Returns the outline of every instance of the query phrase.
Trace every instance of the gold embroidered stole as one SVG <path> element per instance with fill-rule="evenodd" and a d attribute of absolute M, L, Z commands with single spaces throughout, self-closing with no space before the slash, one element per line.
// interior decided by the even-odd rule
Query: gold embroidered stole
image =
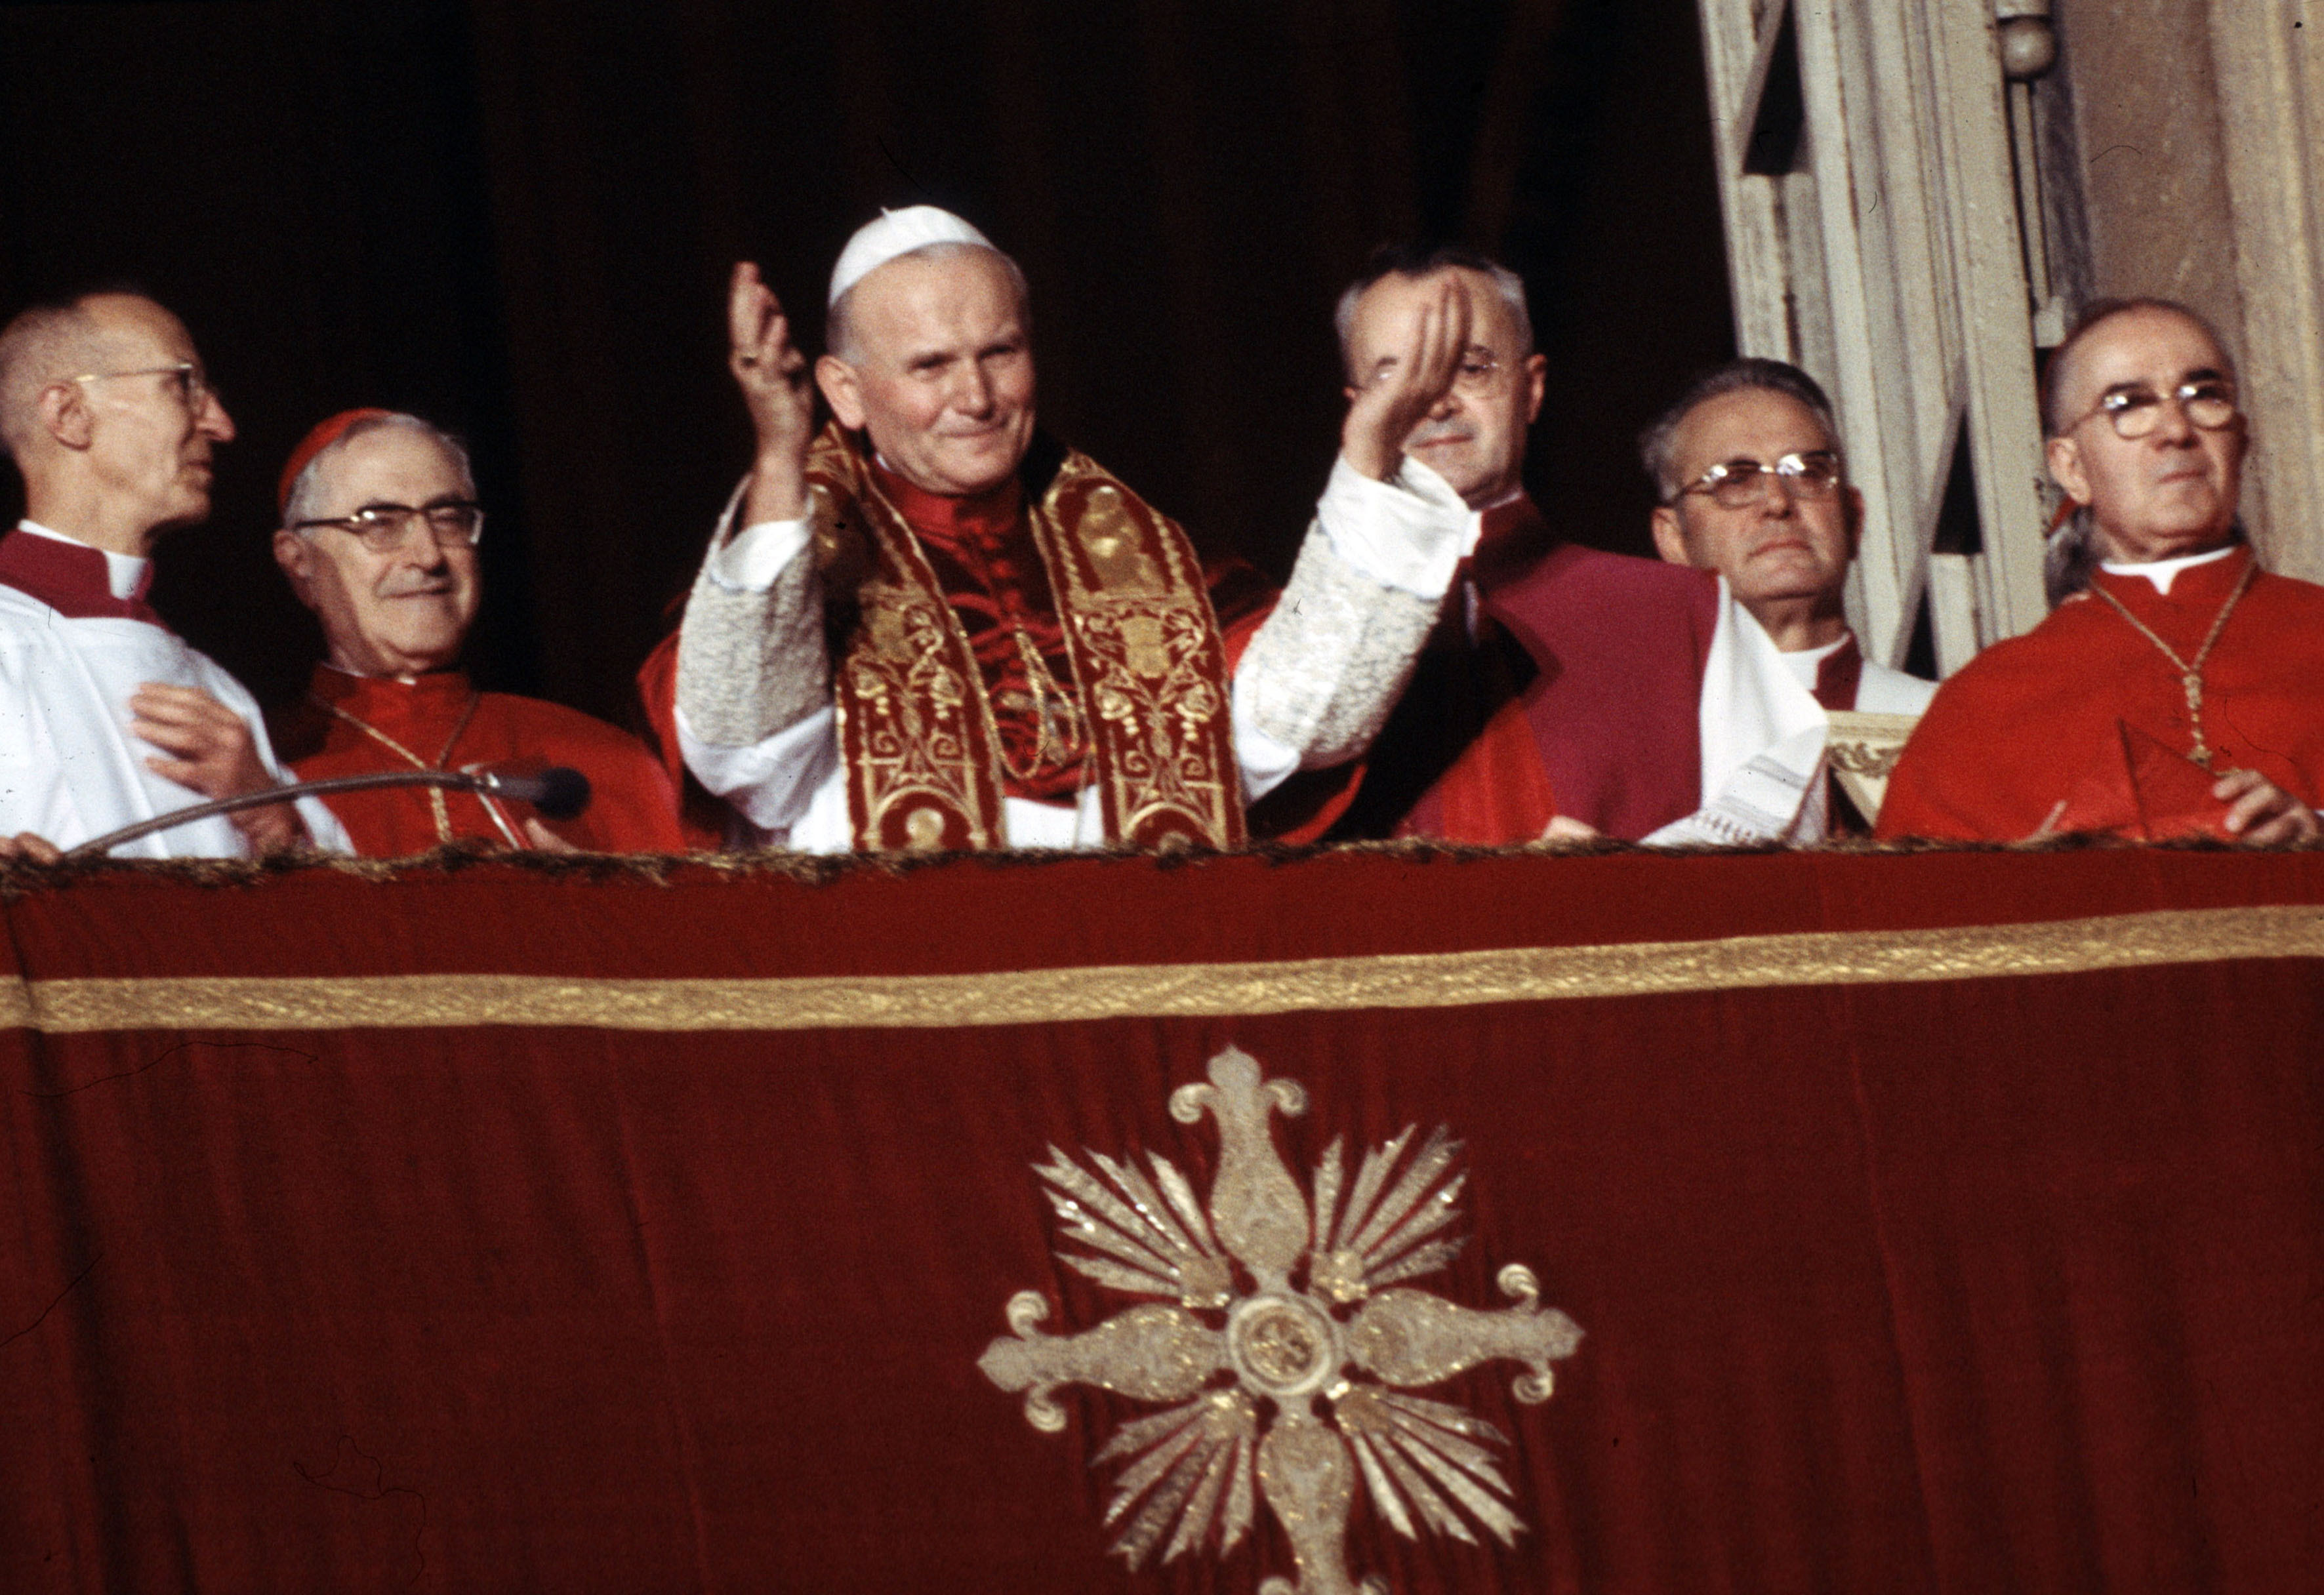
<path fill-rule="evenodd" d="M 1232 847 L 1245 840 L 1239 773 L 1231 745 L 1224 650 L 1198 562 L 1183 531 L 1087 457 L 1070 452 L 1045 483 L 1027 484 L 1027 512 L 1061 618 L 1109 841 L 1141 848 Z M 817 439 L 807 462 L 818 555 L 834 600 L 852 592 L 858 612 L 840 650 L 834 687 L 855 847 L 873 851 L 974 850 L 1005 846 L 1000 736 L 969 637 L 903 516 L 879 488 L 864 459 L 835 424 Z"/>

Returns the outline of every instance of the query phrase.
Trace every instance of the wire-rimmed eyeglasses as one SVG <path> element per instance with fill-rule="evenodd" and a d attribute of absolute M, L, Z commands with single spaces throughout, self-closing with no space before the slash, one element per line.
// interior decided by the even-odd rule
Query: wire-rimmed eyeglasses
<path fill-rule="evenodd" d="M 2205 430 L 2222 430 L 2233 425 L 2241 416 L 2233 383 L 2224 376 L 2203 375 L 2180 382 L 2166 396 L 2143 384 L 2126 384 L 2108 390 L 2090 410 L 2059 434 L 2063 436 L 2096 416 L 2105 415 L 2117 436 L 2128 441 L 2151 436 L 2160 425 L 2166 399 L 2177 404 L 2191 426 Z"/>
<path fill-rule="evenodd" d="M 1456 391 L 1472 397 L 1482 395 L 1490 390 L 1501 366 L 1497 355 L 1481 346 L 1473 346 L 1464 354 L 1455 373 L 1452 385 Z M 1396 356 L 1390 355 L 1382 358 L 1373 368 L 1367 381 L 1367 386 L 1387 380 L 1397 369 L 1399 363 Z"/>
<path fill-rule="evenodd" d="M 1746 509 L 1763 501 L 1771 479 L 1781 479 L 1793 497 L 1818 501 L 1835 492 L 1843 472 L 1839 456 L 1831 450 L 1787 453 L 1771 465 L 1753 458 L 1739 458 L 1711 466 L 1695 480 L 1672 494 L 1672 502 L 1687 495 L 1706 494 L 1722 508 Z"/>

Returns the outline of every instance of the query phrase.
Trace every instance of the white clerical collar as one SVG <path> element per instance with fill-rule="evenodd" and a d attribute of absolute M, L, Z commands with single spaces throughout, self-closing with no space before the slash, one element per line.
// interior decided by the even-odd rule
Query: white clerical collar
<path fill-rule="evenodd" d="M 1465 508 L 1465 521 L 1461 550 L 1462 558 L 1472 558 L 1480 543 L 1485 519 L 1490 512 L 1517 501 L 1526 495 L 1523 484 L 1520 481 L 1487 503 Z M 1409 472 L 1415 468 L 1427 473 L 1448 496 L 1457 497 L 1450 486 L 1425 464 L 1407 455 L 1400 464 L 1400 469 Z M 1474 600 L 1472 593 L 1471 608 L 1473 613 Z"/>
<path fill-rule="evenodd" d="M 1792 674 L 1812 694 L 1819 679 L 1821 663 L 1846 646 L 1850 640 L 1850 634 L 1844 631 L 1839 640 L 1830 644 L 1810 649 L 1781 652 L 1781 656 Z"/>
<path fill-rule="evenodd" d="M 109 589 L 114 598 L 124 600 L 134 598 L 141 594 L 150 563 L 149 559 L 100 549 L 106 560 Z M 88 548 L 92 546 L 27 518 L 18 521 L 18 530 L 69 545 Z"/>
<path fill-rule="evenodd" d="M 2177 574 L 2182 570 L 2223 559 L 2236 552 L 2238 545 L 2231 544 L 2221 548 L 2196 554 L 2145 563 L 2101 562 L 2100 568 L 2108 574 L 2126 576 L 2144 576 L 2150 580 L 2161 595 L 2168 596 Z"/>

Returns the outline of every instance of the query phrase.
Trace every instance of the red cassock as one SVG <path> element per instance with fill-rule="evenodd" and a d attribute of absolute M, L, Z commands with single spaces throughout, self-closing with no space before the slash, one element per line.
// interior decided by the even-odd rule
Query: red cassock
<path fill-rule="evenodd" d="M 558 836 L 586 851 L 677 853 L 686 849 L 672 788 L 660 765 L 638 740 L 604 723 L 559 705 L 511 695 L 477 692 L 460 670 L 427 673 L 410 681 L 364 678 L 318 665 L 308 696 L 273 718 L 270 725 L 281 759 L 302 779 L 413 770 L 485 767 L 530 772 L 549 766 L 570 767 L 587 776 L 593 793 L 589 808 L 573 821 L 542 822 Z M 450 840 L 478 839 L 510 846 L 532 810 L 526 805 L 446 791 L 438 804 L 423 788 L 338 795 L 327 800 L 364 856 L 390 857 L 425 852 Z"/>
<path fill-rule="evenodd" d="M 2029 634 L 1992 645 L 1941 686 L 1888 783 L 1877 834 L 1997 842 L 2025 838 L 2045 825 L 2057 832 L 2108 832 L 2145 839 L 2198 832 L 2217 834 L 2227 807 L 2207 795 L 2211 778 L 2185 760 L 2195 740 L 2180 668 L 2113 607 L 2085 593 L 2070 598 Z M 2202 670 L 2202 727 L 2218 771 L 2251 768 L 2310 806 L 2324 795 L 2324 587 L 2259 571 L 2232 613 Z M 2180 569 L 2167 596 L 2143 576 L 2092 576 L 2186 659 L 2192 660 L 2252 558 L 2241 548 L 2224 559 Z"/>

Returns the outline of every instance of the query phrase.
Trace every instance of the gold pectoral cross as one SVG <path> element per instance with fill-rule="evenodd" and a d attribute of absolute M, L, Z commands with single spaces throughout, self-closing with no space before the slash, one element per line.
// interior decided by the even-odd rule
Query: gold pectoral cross
<path fill-rule="evenodd" d="M 2189 757 L 2208 771 L 2213 770 L 2213 756 L 2205 741 L 2201 715 L 2204 682 L 2199 670 L 2190 669 L 2182 677 L 2182 687 L 2187 703 L 2193 733 L 2193 745 Z"/>

